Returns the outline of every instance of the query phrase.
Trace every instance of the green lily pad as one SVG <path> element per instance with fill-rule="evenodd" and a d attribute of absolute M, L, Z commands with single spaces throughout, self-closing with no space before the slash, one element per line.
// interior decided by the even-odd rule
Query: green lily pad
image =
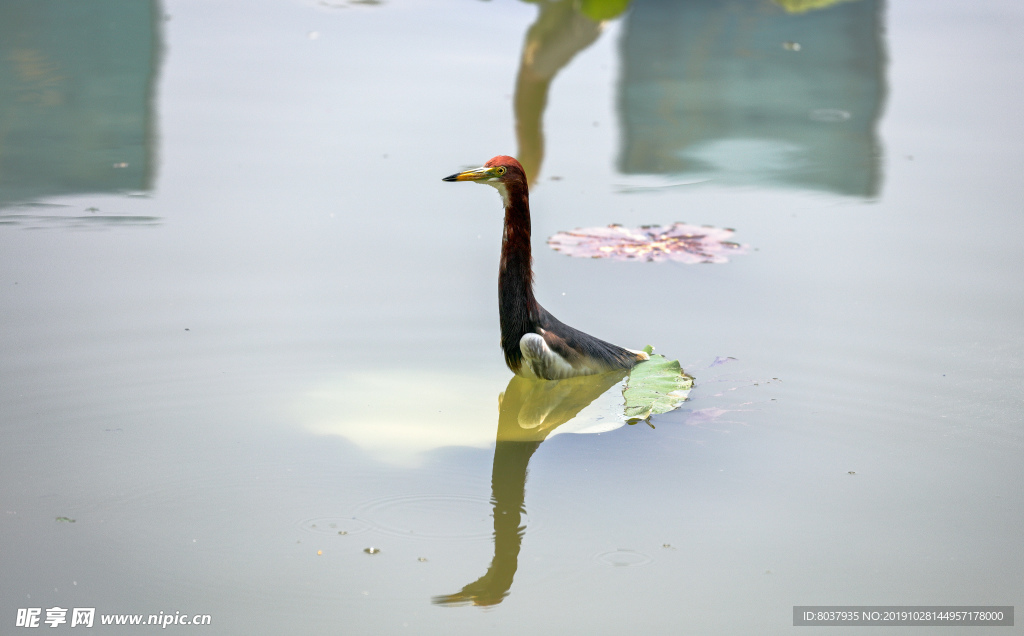
<path fill-rule="evenodd" d="M 593 20 L 598 21 L 610 20 L 617 17 L 625 11 L 628 6 L 630 0 L 582 0 L 579 11 Z"/>
<path fill-rule="evenodd" d="M 630 372 L 623 394 L 625 401 L 624 415 L 628 420 L 643 420 L 653 415 L 666 413 L 679 407 L 686 399 L 693 385 L 693 378 L 682 370 L 678 360 L 669 360 L 662 355 L 653 353 L 653 348 L 649 345 L 643 350 L 650 355 L 650 359 L 636 365 Z"/>

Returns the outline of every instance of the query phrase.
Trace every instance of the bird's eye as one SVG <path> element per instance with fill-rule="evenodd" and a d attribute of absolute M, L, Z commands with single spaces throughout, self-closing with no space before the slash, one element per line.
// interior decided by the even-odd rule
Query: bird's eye
<path fill-rule="evenodd" d="M 503 166 L 499 166 L 495 171 L 498 176 L 502 176 L 506 173 L 507 169 Z"/>

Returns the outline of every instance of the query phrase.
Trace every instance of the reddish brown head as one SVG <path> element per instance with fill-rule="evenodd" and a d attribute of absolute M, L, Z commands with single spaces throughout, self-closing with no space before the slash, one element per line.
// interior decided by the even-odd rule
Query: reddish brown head
<path fill-rule="evenodd" d="M 519 161 L 510 156 L 501 155 L 494 157 L 485 163 L 483 166 L 489 168 L 504 167 L 508 170 L 514 170 L 525 175 L 525 172 Z"/>

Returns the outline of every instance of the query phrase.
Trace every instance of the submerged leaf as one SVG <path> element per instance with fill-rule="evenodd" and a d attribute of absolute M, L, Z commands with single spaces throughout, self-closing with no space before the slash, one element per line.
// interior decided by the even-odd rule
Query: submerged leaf
<path fill-rule="evenodd" d="M 693 378 L 684 372 L 677 360 L 669 360 L 660 354 L 653 354 L 653 349 L 649 346 L 644 349 L 651 355 L 649 360 L 638 364 L 632 369 L 623 392 L 625 403 L 624 415 L 630 420 L 645 419 L 653 415 L 665 413 L 678 408 L 687 397 L 693 385 Z"/>
<path fill-rule="evenodd" d="M 627 228 L 620 225 L 612 225 L 605 227 L 577 229 L 571 232 L 559 232 L 548 239 L 548 244 L 554 249 L 571 256 L 628 260 L 661 261 L 669 260 L 684 263 L 723 263 L 728 261 L 727 254 L 745 254 L 749 246 L 727 241 L 734 233 L 732 229 L 690 225 L 683 223 L 676 223 L 669 226 L 642 226 L 638 228 Z"/>

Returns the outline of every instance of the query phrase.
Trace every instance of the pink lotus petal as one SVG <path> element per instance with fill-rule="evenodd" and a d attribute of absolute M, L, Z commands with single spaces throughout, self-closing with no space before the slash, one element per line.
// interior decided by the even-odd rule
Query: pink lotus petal
<path fill-rule="evenodd" d="M 735 232 L 730 229 L 676 223 L 669 226 L 642 226 L 638 228 L 628 228 L 618 225 L 603 227 L 578 229 L 571 232 L 559 232 L 548 239 L 548 244 L 554 249 L 570 256 L 598 258 L 609 258 L 617 260 L 670 261 L 685 263 L 723 263 L 728 261 L 727 254 L 745 254 L 749 246 L 727 241 Z"/>

